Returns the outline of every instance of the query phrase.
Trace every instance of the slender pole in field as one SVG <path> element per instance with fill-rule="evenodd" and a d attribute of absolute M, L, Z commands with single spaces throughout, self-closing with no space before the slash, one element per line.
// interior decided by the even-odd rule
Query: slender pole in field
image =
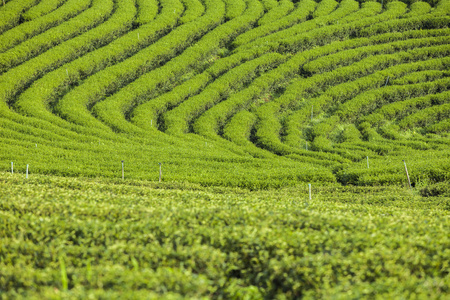
<path fill-rule="evenodd" d="M 389 76 L 387 76 L 387 81 L 386 79 L 385 87 L 386 87 L 389 81 Z"/>
<path fill-rule="evenodd" d="M 162 163 L 159 163 L 159 182 L 163 181 L 162 180 L 162 166 L 161 168 Z"/>
<path fill-rule="evenodd" d="M 14 172 L 13 162 L 11 162 L 11 174 L 15 173 Z"/>
<path fill-rule="evenodd" d="M 124 160 L 120 161 L 122 162 L 122 180 L 124 180 Z"/>
<path fill-rule="evenodd" d="M 29 166 L 27 163 L 26 170 L 26 179 L 28 179 Z"/>
<path fill-rule="evenodd" d="M 306 140 L 305 142 L 306 150 L 308 150 L 308 145 Z"/>
<path fill-rule="evenodd" d="M 369 170 L 369 157 L 367 155 L 367 167 Z"/>
<path fill-rule="evenodd" d="M 312 198 L 311 189 L 311 184 L 308 184 L 309 190 L 309 200 L 313 199 Z"/>
<path fill-rule="evenodd" d="M 406 175 L 408 180 L 408 183 L 411 190 L 412 188 L 411 183 L 407 168 L 405 160 L 403 160 L 405 168 Z"/>
<path fill-rule="evenodd" d="M 5 0 L 3 0 L 3 6 L 5 6 Z"/>

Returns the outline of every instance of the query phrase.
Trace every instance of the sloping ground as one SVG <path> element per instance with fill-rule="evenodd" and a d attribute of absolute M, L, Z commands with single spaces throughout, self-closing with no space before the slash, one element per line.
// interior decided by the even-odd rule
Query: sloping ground
<path fill-rule="evenodd" d="M 7 171 L 35 173 L 68 176 L 121 178 L 121 161 L 124 161 L 126 179 L 158 180 L 160 162 L 164 181 L 189 182 L 204 185 L 244 187 L 254 189 L 297 185 L 312 182 L 364 185 L 400 185 L 406 183 L 404 159 L 414 187 L 450 181 L 450 93 L 450 28 L 450 0 L 407 3 L 395 1 L 367 2 L 326 0 L 322 1 L 228 0 L 129 0 L 37 1 L 9 0 L 0 9 L 0 169 Z"/>

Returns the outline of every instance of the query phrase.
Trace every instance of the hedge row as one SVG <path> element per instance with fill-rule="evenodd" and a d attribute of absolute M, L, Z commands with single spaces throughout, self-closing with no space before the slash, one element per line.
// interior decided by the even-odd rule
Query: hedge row
<path fill-rule="evenodd" d="M 393 41 L 383 44 L 370 45 L 346 50 L 330 55 L 324 56 L 305 64 L 302 68 L 303 71 L 308 73 L 308 75 L 327 72 L 350 64 L 356 61 L 360 61 L 366 57 L 387 54 L 403 51 L 416 48 L 425 47 L 450 43 L 450 36 L 446 35 L 449 31 L 444 29 L 441 33 L 445 36 L 431 37 L 424 32 L 425 37 L 421 38 L 410 39 L 394 42 Z"/>
<path fill-rule="evenodd" d="M 215 53 L 236 35 L 252 26 L 257 19 L 262 15 L 263 11 L 261 4 L 256 1 L 250 0 L 248 3 L 248 8 L 244 14 L 210 31 L 195 44 L 190 47 L 162 67 L 146 74 L 111 97 L 97 104 L 94 108 L 96 115 L 116 130 L 125 131 L 135 128 L 124 118 L 128 118 L 132 115 L 132 111 L 135 107 L 153 97 L 161 91 L 166 91 L 173 88 L 172 82 L 175 82 L 185 74 L 197 67 L 199 62 L 203 61 Z M 172 51 L 172 47 L 165 50 Z M 195 24 L 192 22 L 185 25 Z"/>
<path fill-rule="evenodd" d="M 240 146 L 244 148 L 247 152 L 251 154 L 255 157 L 264 158 L 269 158 L 273 159 L 277 156 L 270 152 L 259 148 L 254 145 L 250 140 L 251 132 L 255 125 L 257 120 L 256 116 L 252 113 L 246 110 L 242 110 L 234 115 L 230 120 L 225 126 L 223 132 L 223 137 Z"/>
<path fill-rule="evenodd" d="M 436 81 L 407 85 L 397 86 L 393 86 L 367 91 L 369 92 L 362 93 L 355 97 L 343 103 L 335 113 L 343 121 L 353 121 L 361 115 L 366 115 L 377 109 L 387 103 L 390 103 L 398 101 L 407 97 L 417 97 L 429 94 L 433 94 L 445 91 L 450 87 L 450 78 L 445 78 Z"/>
<path fill-rule="evenodd" d="M 446 70 L 425 70 L 423 71 L 415 72 L 393 80 L 392 84 L 396 85 L 409 84 L 430 81 L 435 80 L 443 77 L 447 77 L 450 76 L 450 71 Z"/>
<path fill-rule="evenodd" d="M 399 33 L 395 34 L 386 34 L 382 37 L 376 37 L 369 39 L 359 39 L 333 43 L 327 46 L 300 53 L 293 57 L 289 64 L 295 67 L 295 64 L 301 64 L 316 57 L 351 47 L 357 47 L 373 43 L 377 43 L 388 40 L 407 38 L 411 36 L 417 37 L 425 35 L 419 32 L 409 32 L 404 34 Z M 284 106 L 288 106 L 292 100 L 288 100 L 290 96 L 286 97 L 288 95 L 292 95 L 292 88 L 284 94 L 277 101 Z M 303 79 L 292 82 L 292 86 L 296 88 L 294 89 L 303 88 L 300 86 L 317 87 L 316 84 L 311 84 L 306 81 L 304 85 L 298 85 Z M 275 132 L 281 130 L 280 125 L 274 125 L 274 123 L 269 123 L 270 125 L 264 127 L 271 128 Z M 446 34 L 441 32 L 434 32 L 433 35 Z M 273 108 L 277 107 L 277 104 L 268 104 Z M 410 47 L 413 47 L 414 42 L 410 43 Z M 407 41 L 403 44 L 408 45 Z M 259 127 L 261 131 L 263 127 Z M 355 70 L 359 68 L 356 66 Z M 275 109 L 276 111 L 281 107 Z"/>
<path fill-rule="evenodd" d="M 100 71 L 125 59 L 138 51 L 141 58 L 145 57 L 145 50 L 137 51 L 147 46 L 175 25 L 182 10 L 182 4 L 177 0 L 163 1 L 163 9 L 154 22 L 149 23 L 116 39 L 106 46 L 91 52 L 47 74 L 34 85 L 27 93 L 27 98 L 21 98 L 32 100 L 34 106 L 40 105 L 40 108 L 34 107 L 34 111 L 46 115 L 45 109 L 42 105 L 51 101 L 62 92 L 83 80 L 90 75 L 82 85 L 69 90 L 56 105 L 55 110 L 63 117 L 73 123 L 78 124 L 77 120 L 81 120 L 81 124 L 88 124 L 90 114 L 86 110 L 87 118 L 71 118 L 72 114 L 77 116 L 78 111 L 71 102 L 79 103 L 80 102 L 89 103 L 89 96 L 92 89 L 88 88 L 89 84 L 94 84 L 103 73 Z M 128 28 L 133 21 L 136 10 L 133 3 L 121 1 L 121 9 L 117 10 L 116 18 L 112 18 L 96 29 L 104 33 L 109 32 L 114 37 L 117 33 L 118 26 L 122 23 Z M 108 129 L 99 122 L 95 120 L 89 127 Z M 174 14 L 174 6 L 180 10 L 179 14 Z M 145 68 L 139 71 L 144 72 Z"/>
<path fill-rule="evenodd" d="M 270 68 L 279 63 L 283 57 L 278 54 L 268 54 L 261 57 L 242 64 L 232 69 L 222 76 L 218 78 L 204 89 L 201 93 L 188 99 L 172 110 L 164 114 L 164 118 L 166 133 L 173 134 L 178 134 L 188 132 L 190 121 L 199 116 L 223 99 L 235 94 L 230 93 L 234 90 L 238 91 L 244 84 L 250 82 L 259 72 L 263 72 L 266 68 Z"/>
<path fill-rule="evenodd" d="M 88 30 L 93 28 L 98 25 L 109 17 L 113 9 L 113 1 L 96 0 L 91 7 L 77 16 L 61 24 L 33 37 L 24 36 L 24 41 L 20 44 L 0 54 L 0 73 L 5 72 L 14 67 L 52 48 L 57 46 L 67 40 L 83 33 Z M 69 12 L 73 12 L 70 9 L 79 8 L 84 4 L 87 8 L 91 4 L 90 1 L 81 2 L 77 1 L 67 3 L 56 12 L 51 15 L 57 18 L 59 14 L 59 10 L 69 8 Z M 12 37 L 12 41 L 21 35 L 16 33 Z M 8 37 L 6 34 L 0 36 L 0 39 Z"/>
<path fill-rule="evenodd" d="M 38 18 L 50 13 L 55 10 L 66 2 L 68 0 L 48 0 L 46 1 L 42 1 L 40 2 L 36 5 L 30 8 L 29 10 L 22 14 L 21 18 L 22 17 L 24 21 L 30 21 Z"/>
<path fill-rule="evenodd" d="M 419 111 L 426 108 L 436 105 L 441 105 L 446 103 L 450 101 L 450 91 L 445 91 L 445 92 L 428 95 L 420 97 L 416 97 L 384 105 L 380 108 L 376 110 L 372 113 L 360 119 L 362 122 L 366 121 L 375 126 L 381 126 L 387 120 L 401 120 L 411 114 Z"/>
<path fill-rule="evenodd" d="M 294 8 L 294 3 L 289 0 L 281 0 L 277 6 L 269 11 L 270 12 L 265 13 L 257 22 L 258 26 L 262 26 L 273 23 L 284 17 L 291 12 Z"/>
<path fill-rule="evenodd" d="M 136 18 L 134 21 L 134 25 L 137 26 L 141 26 L 147 24 L 151 22 L 155 19 L 158 14 L 159 10 L 159 4 L 157 0 L 136 0 L 136 4 L 138 9 Z"/>
<path fill-rule="evenodd" d="M 325 14 L 319 17 L 294 25 L 284 30 L 278 31 L 269 35 L 261 37 L 238 47 L 233 51 L 242 51 L 266 45 L 270 46 L 272 50 L 285 51 L 282 47 L 282 43 L 287 39 L 287 41 L 297 40 L 305 35 L 311 34 L 310 32 L 320 27 L 338 20 L 342 23 L 345 17 L 346 16 L 358 10 L 359 6 L 357 2 L 352 0 L 346 0 L 333 12 L 336 2 L 332 0 L 329 1 L 321 1 L 319 4 L 317 9 L 322 6 L 329 7 L 326 9 L 333 11 L 329 14 Z M 376 5 L 368 5 L 361 9 L 361 13 L 360 17 L 367 16 L 367 14 L 376 13 L 376 7 L 380 6 L 375 4 Z M 330 26 L 325 26 L 322 30 L 329 32 L 325 29 Z M 290 52 L 296 52 L 294 49 Z"/>
<path fill-rule="evenodd" d="M 198 134 L 209 137 L 213 137 L 217 135 L 220 129 L 224 126 L 226 121 L 233 115 L 239 111 L 245 109 L 260 95 L 264 92 L 270 90 L 273 84 L 273 76 L 262 76 L 257 78 L 246 88 L 230 95 L 223 101 L 217 104 L 213 107 L 205 111 L 193 124 L 193 131 Z M 269 53 L 250 62 L 255 63 L 261 66 L 268 65 L 263 68 L 268 69 L 274 67 L 285 59 L 284 57 L 276 53 Z M 200 105 L 205 107 L 205 104 Z"/>
<path fill-rule="evenodd" d="M 199 0 L 182 0 L 182 4 L 183 3 L 185 8 L 184 12 L 182 16 L 178 21 L 178 26 L 195 20 L 201 16 L 204 12 L 205 8 Z"/>
<path fill-rule="evenodd" d="M 406 117 L 398 122 L 399 127 L 403 129 L 417 127 L 421 128 L 425 127 L 429 127 L 440 121 L 448 121 L 450 117 L 450 103 L 444 103 L 446 104 L 436 105 L 429 107 L 425 108 L 421 110 Z M 447 93 L 447 97 L 450 95 Z"/>
<path fill-rule="evenodd" d="M 68 0 L 66 3 L 56 10 L 42 17 L 20 24 L 0 35 L 0 52 L 3 52 L 27 40 L 67 21 L 88 9 L 91 4 L 91 0 L 83 0 L 79 1 L 73 0 Z M 97 5 L 102 5 L 106 7 L 112 7 L 112 0 L 103 0 Z M 89 28 L 96 24 L 91 22 L 92 25 L 85 25 L 85 28 Z M 43 2 L 51 7 L 53 3 Z M 107 13 L 101 12 L 107 16 L 111 13 L 111 11 Z M 64 35 L 68 38 L 74 35 Z"/>
<path fill-rule="evenodd" d="M 178 85 L 171 90 L 155 98 L 136 107 L 133 111 L 131 121 L 140 127 L 148 130 L 152 130 L 159 127 L 162 130 L 164 126 L 161 123 L 161 115 L 167 111 L 167 109 L 175 107 L 188 98 L 197 94 L 214 80 L 221 76 L 226 72 L 238 66 L 244 62 L 252 59 L 260 54 L 259 50 L 258 51 L 242 52 L 218 59 L 209 67 L 203 72 L 189 79 Z"/>
<path fill-rule="evenodd" d="M 104 127 L 90 113 L 87 108 L 131 82 L 143 74 L 154 69 L 160 64 L 165 62 L 187 47 L 193 40 L 212 27 L 216 26 L 223 20 L 224 7 L 223 3 L 215 1 L 206 2 L 207 10 L 205 15 L 193 22 L 188 23 L 174 29 L 154 43 L 139 52 L 135 55 L 125 60 L 110 67 L 104 69 L 91 76 L 78 87 L 60 101 L 58 109 L 63 116 L 78 124 Z M 150 31 L 153 35 L 161 33 L 157 30 L 169 30 L 175 26 L 178 18 L 177 9 L 167 3 L 166 12 L 157 16 L 156 21 L 148 24 Z M 137 85 L 137 80 L 132 85 Z M 126 87 L 129 91 L 130 84 Z"/>
<path fill-rule="evenodd" d="M 14 86 L 8 86 L 11 96 L 20 91 L 23 86 L 40 75 L 55 68 L 55 70 L 47 74 L 42 78 L 33 82 L 32 86 L 25 90 L 18 98 L 14 105 L 19 111 L 27 115 L 38 116 L 42 118 L 51 120 L 61 124 L 61 120 L 48 111 L 48 105 L 58 97 L 60 93 L 69 87 L 73 84 L 72 79 L 76 79 L 77 74 L 72 74 L 67 66 L 59 67 L 66 62 L 73 60 L 89 51 L 99 47 L 103 44 L 112 41 L 117 35 L 130 29 L 136 12 L 136 8 L 132 0 L 121 1 L 118 8 L 110 18 L 99 26 L 85 33 L 58 46 L 4 74 L 4 76 L 8 76 L 6 83 L 18 79 L 11 77 L 15 74 L 19 75 L 20 81 L 16 82 Z M 91 65 L 90 68 L 96 67 Z"/>
<path fill-rule="evenodd" d="M 418 1 L 413 3 L 409 6 L 409 12 L 402 16 L 401 18 L 407 18 L 414 17 L 429 13 L 431 10 L 432 9 L 430 4 L 425 2 Z"/>
<path fill-rule="evenodd" d="M 243 0 L 224 0 L 224 2 L 226 6 L 226 15 L 225 13 L 226 20 L 231 20 L 243 14 L 246 9 L 247 5 L 247 3 Z"/>
<path fill-rule="evenodd" d="M 341 19 L 338 15 L 336 20 L 339 20 L 339 24 L 330 25 L 325 27 L 316 29 L 305 33 L 286 37 L 278 41 L 278 49 L 285 51 L 296 52 L 311 48 L 315 46 L 323 46 L 333 41 L 349 39 L 350 37 L 357 36 L 360 31 L 365 27 L 369 27 L 375 23 L 379 23 L 383 24 L 386 20 L 396 19 L 406 11 L 406 5 L 402 2 L 392 2 L 388 4 L 388 9 L 382 13 L 371 17 L 367 17 L 367 13 L 371 13 L 370 9 L 369 11 L 360 10 L 348 16 L 349 22 L 345 22 L 345 18 Z"/>
<path fill-rule="evenodd" d="M 112 40 L 117 32 L 124 31 L 128 29 L 133 18 L 135 9 L 133 1 L 130 0 L 121 4 L 125 12 L 116 12 L 113 17 L 107 22 L 81 35 L 52 48 L 38 57 L 36 57 L 17 67 L 12 69 L 1 75 L 0 85 L 1 95 L 1 100 L 4 102 L 9 101 L 27 85 L 37 78 L 50 71 L 86 53 L 96 46 L 106 43 Z M 104 0 L 98 0 L 95 2 L 98 6 L 84 13 L 84 22 L 103 20 L 105 14 L 109 14 L 112 11 L 113 5 L 112 1 L 109 6 L 104 4 Z M 128 6 L 131 10 L 125 9 Z M 79 31 L 83 29 L 78 27 Z"/>
<path fill-rule="evenodd" d="M 4 7 L 0 11 L 0 34 L 15 26 L 19 24 L 22 13 L 37 3 L 38 3 L 38 0 L 22 0 L 20 1 L 8 1 Z"/>
<path fill-rule="evenodd" d="M 356 97 L 346 102 L 336 111 L 334 115 L 313 127 L 312 132 L 313 142 L 312 144 L 315 150 L 321 150 L 333 152 L 338 150 L 332 149 L 330 139 L 329 141 L 331 131 L 339 124 L 346 122 L 355 122 L 359 115 L 367 115 L 378 107 L 397 101 L 401 101 L 405 96 L 410 97 L 416 97 L 425 94 L 432 94 L 448 88 L 449 79 L 430 83 L 409 85 L 405 86 L 394 86 L 372 90 L 360 94 Z M 448 107 L 444 105 L 434 106 L 407 117 L 399 122 L 401 128 L 411 127 L 418 123 L 423 123 L 424 127 L 437 120 L 444 119 L 448 114 Z M 394 139 L 401 139 L 398 129 L 394 130 L 387 128 L 386 132 L 382 127 L 381 131 L 382 135 Z M 353 153 L 340 152 L 343 157 L 354 156 L 356 160 L 361 160 L 366 156 L 363 152 L 359 157 Z M 365 122 L 363 119 L 358 122 Z M 438 114 L 439 110 L 443 110 Z"/>
<path fill-rule="evenodd" d="M 398 61 L 399 64 L 374 73 L 370 75 L 341 84 L 335 86 L 330 88 L 322 95 L 307 102 L 301 104 L 301 108 L 288 116 L 286 123 L 286 140 L 292 140 L 290 143 L 292 144 L 294 140 L 298 139 L 297 137 L 302 135 L 301 131 L 301 127 L 310 120 L 311 112 L 312 107 L 315 117 L 322 112 L 327 110 L 335 103 L 339 103 L 356 96 L 363 91 L 384 86 L 388 75 L 395 78 L 395 76 L 429 68 L 444 68 L 448 65 L 449 59 L 440 59 L 432 59 L 427 61 L 411 62 L 401 64 L 401 61 Z M 375 70 L 389 65 L 389 59 L 395 62 L 398 58 L 397 54 L 390 55 L 371 58 L 365 60 L 372 61 L 371 65 Z M 425 49 L 423 53 L 427 53 L 428 49 Z M 360 65 L 366 65 L 364 61 Z M 357 64 L 355 67 L 358 68 Z"/>
<path fill-rule="evenodd" d="M 303 23 L 311 14 L 317 6 L 316 2 L 312 0 L 299 1 L 296 9 L 292 13 L 285 17 L 279 16 L 279 19 L 268 24 L 261 26 L 256 27 L 240 35 L 233 41 L 232 46 L 234 47 L 238 47 L 253 41 L 254 40 L 272 33 L 289 27 L 294 25 L 298 23 Z"/>

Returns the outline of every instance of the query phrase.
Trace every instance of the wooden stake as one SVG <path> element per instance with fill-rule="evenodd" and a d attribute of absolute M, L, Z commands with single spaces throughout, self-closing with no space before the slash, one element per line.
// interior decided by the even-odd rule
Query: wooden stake
<path fill-rule="evenodd" d="M 403 160 L 405 168 L 406 175 L 408 180 L 408 183 L 411 190 L 412 188 L 411 183 L 407 168 L 405 160 Z"/>
<path fill-rule="evenodd" d="M 27 163 L 26 170 L 26 179 L 28 179 L 29 166 Z"/>
<path fill-rule="evenodd" d="M 124 180 L 124 160 L 120 161 L 122 162 L 122 180 Z"/>
<path fill-rule="evenodd" d="M 14 173 L 13 168 L 13 162 L 11 162 L 11 174 L 13 174 Z"/>
<path fill-rule="evenodd" d="M 162 163 L 159 163 L 159 182 L 163 181 L 162 180 L 162 166 L 161 168 Z"/>
<path fill-rule="evenodd" d="M 313 199 L 312 198 L 311 189 L 311 184 L 308 184 L 309 190 L 309 200 Z"/>

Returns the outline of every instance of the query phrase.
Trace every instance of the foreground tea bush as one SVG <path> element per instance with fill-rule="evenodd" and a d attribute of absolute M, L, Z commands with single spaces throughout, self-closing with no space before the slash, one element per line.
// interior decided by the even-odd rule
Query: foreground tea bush
<path fill-rule="evenodd" d="M 403 186 L 406 182 L 404 160 L 409 165 L 411 186 L 417 190 L 431 189 L 450 180 L 449 156 L 450 142 L 449 70 L 450 66 L 450 0 L 364 2 L 352 0 L 297 1 L 253 0 L 170 0 L 154 1 L 72 0 L 10 0 L 0 7 L 0 96 L 0 171 L 8 171 L 12 162 L 23 175 L 28 164 L 30 174 L 101 178 L 121 178 L 121 161 L 125 162 L 125 179 L 157 181 L 161 162 L 163 166 L 163 181 L 187 182 L 205 187 L 230 187 L 257 190 L 292 187 L 306 184 L 376 186 Z"/>
<path fill-rule="evenodd" d="M 344 188 L 336 186 L 313 187 L 313 199 L 309 201 L 307 187 L 259 192 L 237 189 L 205 188 L 192 184 L 128 181 L 124 184 L 116 181 L 68 179 L 35 175 L 27 180 L 23 176 L 1 173 L 0 178 L 0 235 L 2 242 L 0 253 L 0 288 L 3 298 L 19 297 L 32 298 L 106 298 L 141 297 L 173 299 L 180 298 L 300 298 L 314 299 L 331 297 L 342 298 L 380 297 L 393 298 L 416 295 L 420 297 L 441 298 L 450 293 L 448 268 L 450 243 L 448 235 L 450 224 L 448 217 L 449 203 L 445 198 L 423 197 L 400 188 Z"/>

